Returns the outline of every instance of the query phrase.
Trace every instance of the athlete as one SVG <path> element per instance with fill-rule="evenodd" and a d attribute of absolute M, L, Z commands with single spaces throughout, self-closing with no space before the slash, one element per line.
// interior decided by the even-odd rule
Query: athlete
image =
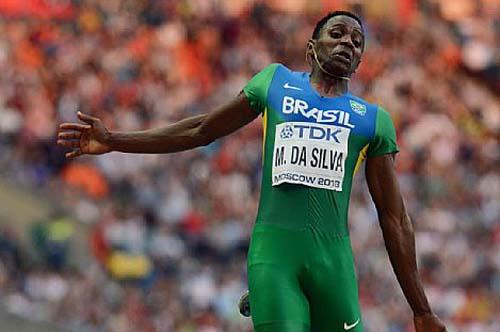
<path fill-rule="evenodd" d="M 262 114 L 264 130 L 262 187 L 259 207 L 248 254 L 249 293 L 254 330 L 258 332 L 318 332 L 363 331 L 353 259 L 347 223 L 348 207 L 353 175 L 362 160 L 366 157 L 366 176 L 369 190 L 375 204 L 389 257 L 399 283 L 414 314 L 416 332 L 446 332 L 444 325 L 431 311 L 417 269 L 413 231 L 398 185 L 394 168 L 394 156 L 398 151 L 394 126 L 388 113 L 383 109 L 349 93 L 347 83 L 359 64 L 366 44 L 361 20 L 351 12 L 336 11 L 319 20 L 307 45 L 306 58 L 312 69 L 310 73 L 292 71 L 280 64 L 271 64 L 252 78 L 236 98 L 213 112 L 191 117 L 161 128 L 132 132 L 108 131 L 98 118 L 78 113 L 81 123 L 67 123 L 59 125 L 58 144 L 73 149 L 65 155 L 72 158 L 85 154 L 101 154 L 113 151 L 132 153 L 171 153 L 203 146 L 240 128 Z"/>

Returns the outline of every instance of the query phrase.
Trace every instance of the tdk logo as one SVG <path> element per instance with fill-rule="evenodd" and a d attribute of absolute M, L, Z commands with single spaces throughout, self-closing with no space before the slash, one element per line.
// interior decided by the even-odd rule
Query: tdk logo
<path fill-rule="evenodd" d="M 288 139 L 293 137 L 293 126 L 291 125 L 287 125 L 281 130 L 280 135 L 280 137 L 283 139 Z"/>
<path fill-rule="evenodd" d="M 350 113 L 340 110 L 321 110 L 315 107 L 309 110 L 309 106 L 306 101 L 287 96 L 283 97 L 282 110 L 283 114 L 300 114 L 306 118 L 310 119 L 311 118 L 315 120 L 315 122 L 320 123 L 336 124 L 345 126 L 346 127 L 353 128 L 356 126 L 349 122 L 350 118 Z"/>
<path fill-rule="evenodd" d="M 292 125 L 287 125 L 281 130 L 280 135 L 281 139 L 286 139 L 295 138 L 313 140 L 321 140 L 331 142 L 340 143 L 338 135 L 342 132 L 342 128 L 336 127 L 320 126 L 312 124 L 302 123 L 295 123 Z"/>

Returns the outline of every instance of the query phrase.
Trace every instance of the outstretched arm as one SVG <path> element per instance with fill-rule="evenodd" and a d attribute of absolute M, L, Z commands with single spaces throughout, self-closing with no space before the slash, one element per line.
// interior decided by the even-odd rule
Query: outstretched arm
<path fill-rule="evenodd" d="M 108 131 L 99 119 L 79 112 L 77 117 L 85 123 L 66 123 L 60 124 L 57 143 L 65 147 L 74 149 L 67 153 L 65 157 L 72 158 L 85 154 L 100 154 L 115 151 L 133 153 L 168 153 L 182 151 L 209 144 L 214 140 L 229 134 L 254 120 L 258 115 L 249 105 L 245 94 L 241 93 L 227 104 L 212 112 L 187 118 L 173 124 L 158 128 L 140 131 L 128 132 Z"/>
<path fill-rule="evenodd" d="M 445 327 L 432 312 L 425 294 L 421 280 L 418 273 L 416 260 L 414 231 L 401 195 L 394 168 L 394 156 L 390 154 L 367 158 L 366 175 L 369 190 L 376 207 L 387 251 L 396 276 L 406 298 L 413 311 L 416 330 L 418 332 L 441 332 L 446 331 Z"/>

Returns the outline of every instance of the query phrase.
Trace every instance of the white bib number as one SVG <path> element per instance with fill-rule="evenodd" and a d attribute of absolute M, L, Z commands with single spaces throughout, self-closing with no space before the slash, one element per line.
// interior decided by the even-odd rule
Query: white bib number
<path fill-rule="evenodd" d="M 348 141 L 350 129 L 338 126 L 306 122 L 288 122 L 276 125 L 272 173 L 272 185 L 275 186 L 284 183 L 300 184 L 312 187 L 338 191 L 342 191 L 342 186 L 345 170 L 345 161 L 348 151 Z"/>

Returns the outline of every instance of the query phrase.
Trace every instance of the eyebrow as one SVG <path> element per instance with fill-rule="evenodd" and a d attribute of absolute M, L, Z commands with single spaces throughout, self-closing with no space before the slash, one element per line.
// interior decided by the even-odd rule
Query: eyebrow
<path fill-rule="evenodd" d="M 330 29 L 340 26 L 345 27 L 346 25 L 346 24 L 342 22 L 337 22 L 339 23 L 336 23 L 331 26 L 330 25 Z M 356 27 L 354 27 L 353 30 L 358 32 L 362 34 L 363 36 L 363 31 L 360 29 Z"/>

